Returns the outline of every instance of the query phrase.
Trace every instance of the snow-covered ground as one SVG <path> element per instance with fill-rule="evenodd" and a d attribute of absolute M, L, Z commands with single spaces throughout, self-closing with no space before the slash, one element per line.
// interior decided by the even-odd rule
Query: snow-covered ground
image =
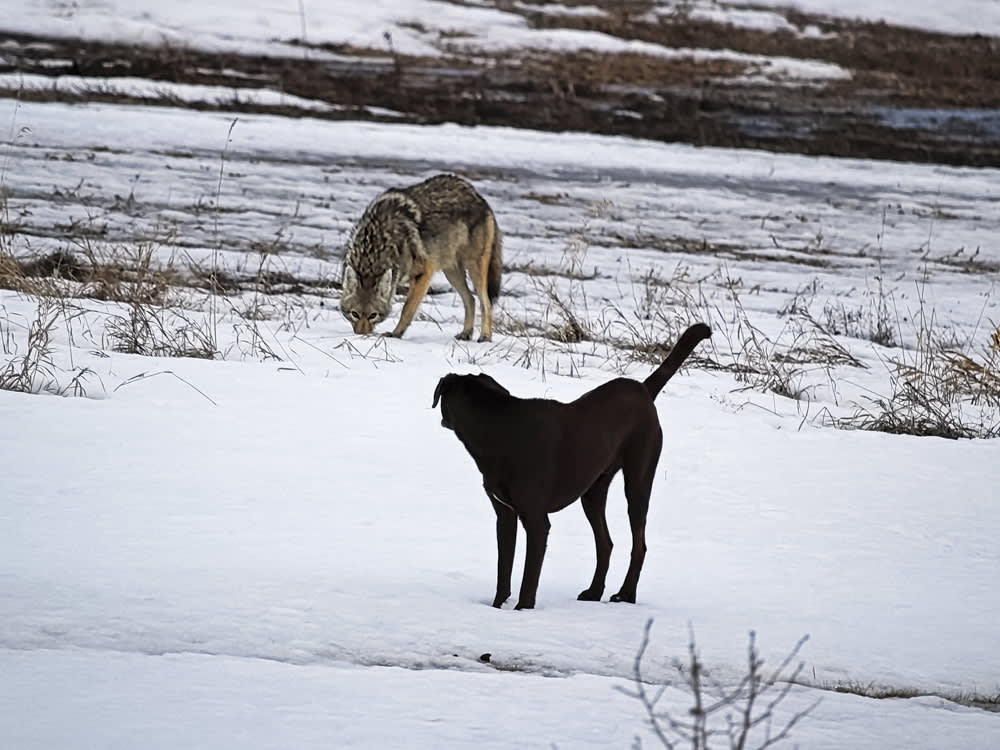
<path fill-rule="evenodd" d="M 593 571 L 593 537 L 577 505 L 555 515 L 535 611 L 494 610 L 495 526 L 475 466 L 429 405 L 437 379 L 448 371 L 488 372 L 518 395 L 571 399 L 622 371 L 642 378 L 650 369 L 607 340 L 637 325 L 663 341 L 673 315 L 704 314 L 717 330 L 702 352 L 721 361 L 733 355 L 734 290 L 749 320 L 769 337 L 787 333 L 789 303 L 795 295 L 812 310 L 869 311 L 881 277 L 904 345 L 914 343 L 919 301 L 971 349 L 985 344 L 996 321 L 1000 172 L 704 149 L 617 138 L 485 128 L 335 122 L 109 105 L 1 102 L 0 123 L 10 123 L 2 164 L 10 248 L 21 253 L 66 249 L 69 235 L 101 252 L 152 243 L 162 263 L 216 263 L 233 274 L 266 266 L 305 279 L 335 279 L 349 227 L 377 191 L 447 169 L 469 176 L 497 212 L 508 265 L 494 343 L 458 344 L 461 303 L 441 278 L 404 340 L 354 337 L 331 293 L 268 297 L 257 327 L 227 308 L 215 326 L 223 361 L 139 357 L 113 351 L 105 323 L 123 307 L 80 299 L 52 335 L 60 384 L 87 366 L 86 399 L 0 392 L 0 746 L 16 748 L 110 747 L 623 747 L 638 736 L 655 748 L 640 704 L 624 694 L 646 620 L 655 619 L 644 669 L 651 680 L 673 680 L 663 704 L 679 717 L 691 706 L 671 662 L 685 658 L 690 626 L 712 678 L 730 686 L 740 677 L 751 628 L 771 668 L 805 635 L 803 681 L 780 706 L 775 725 L 822 698 L 788 740 L 805 748 L 1000 747 L 1000 716 L 943 699 L 1000 694 L 997 487 L 1000 441 L 952 441 L 832 429 L 821 414 L 849 415 L 866 393 L 886 393 L 889 350 L 849 335 L 836 339 L 870 367 L 812 367 L 800 376 L 810 398 L 798 401 L 743 387 L 728 373 L 689 368 L 657 399 L 666 438 L 647 531 L 649 548 L 636 606 L 576 602 Z M 295 37 L 298 7 L 285 8 L 291 32 L 264 31 L 280 14 L 245 4 L 177 5 L 171 27 L 180 38 L 198 38 L 201 18 L 238 40 Z M 157 22 L 160 6 L 74 8 L 59 22 L 49 6 L 34 2 L 13 15 L 32 28 L 72 22 L 106 38 Z M 560 323 L 553 297 L 571 301 L 579 320 L 610 337 L 571 345 L 506 331 Z M 0 290 L 0 342 L 7 357 L 21 353 L 37 301 Z M 616 589 L 627 563 L 627 524 L 620 480 L 613 485 L 607 519 L 616 542 L 608 590 Z M 378 30 L 406 4 L 371 2 L 337 28 L 344 34 Z M 867 686 L 933 694 L 921 698 L 876 700 L 822 688 Z M 464 28 L 497 11 L 428 2 Z M 698 302 L 682 310 L 650 301 L 665 289 Z M 191 316 L 206 315 L 204 296 L 183 294 Z"/>
<path fill-rule="evenodd" d="M 150 44 L 177 43 L 249 53 L 301 54 L 289 42 L 305 39 L 309 44 L 349 44 L 360 48 L 384 49 L 386 32 L 391 33 L 393 48 L 407 54 L 438 55 L 443 38 L 472 47 L 495 45 L 512 48 L 540 46 L 558 39 L 562 45 L 574 43 L 582 47 L 621 50 L 623 42 L 595 32 L 554 35 L 543 29 L 533 29 L 517 11 L 494 8 L 490 2 L 462 4 L 436 0 L 369 0 L 365 2 L 276 2 L 265 0 L 196 2 L 185 0 L 165 5 L 154 0 L 108 1 L 99 3 L 53 2 L 49 0 L 3 0 L 5 27 L 10 31 Z M 835 17 L 873 21 L 953 33 L 1000 35 L 1000 5 L 989 0 L 957 0 L 944 4 L 931 0 L 726 0 L 656 3 L 650 12 L 662 16 L 679 10 L 697 17 L 761 29 L 788 30 L 809 35 L 815 31 L 792 26 L 781 13 L 766 8 L 791 8 Z M 550 12 L 601 13 L 596 7 L 575 8 L 548 3 Z M 522 8 L 544 10 L 548 5 L 531 5 Z"/>
<path fill-rule="evenodd" d="M 683 655 L 690 623 L 715 678 L 731 683 L 739 674 L 747 630 L 755 629 L 770 665 L 807 632 L 804 677 L 817 684 L 886 685 L 949 693 L 996 691 L 997 519 L 993 503 L 998 445 L 811 429 L 728 406 L 727 385 L 711 374 L 693 373 L 670 384 L 659 404 L 667 435 L 647 533 L 650 546 L 637 606 L 576 603 L 594 562 L 589 527 L 576 506 L 555 517 L 535 612 L 493 611 L 493 519 L 474 466 L 428 405 L 437 378 L 447 370 L 473 370 L 443 335 L 424 326 L 388 346 L 394 362 L 349 357 L 318 338 L 344 365 L 299 356 L 305 375 L 280 364 L 151 360 L 110 353 L 99 373 L 109 389 L 135 374 L 169 369 L 192 385 L 165 373 L 133 382 L 101 400 L 0 394 L 6 461 L 0 600 L 5 622 L 0 642 L 5 691 L 0 725 L 24 747 L 60 747 L 59 737 L 76 736 L 81 744 L 126 746 L 150 734 L 164 747 L 247 744 L 258 721 L 270 727 L 252 746 L 369 746 L 373 742 L 460 747 L 473 741 L 534 746 L 624 744 L 644 727 L 638 704 L 615 695 L 614 685 L 626 686 L 643 622 L 656 618 L 647 672 L 656 680 L 670 677 L 669 660 Z M 793 736 L 806 747 L 843 747 L 842 723 L 857 728 L 857 747 L 936 746 L 962 736 L 961 747 L 994 747 L 1000 717 L 934 700 L 884 702 L 824 692 L 822 704 Z M 568 399 L 605 378 L 601 372 L 565 379 L 498 362 L 487 369 L 516 393 Z M 619 482 L 608 511 L 616 549 L 610 581 L 624 575 L 628 535 Z M 497 666 L 529 673 L 498 673 L 476 662 L 487 651 Z M 786 711 L 801 708 L 816 696 L 797 690 Z M 668 705 L 681 714 L 688 696 L 671 690 Z M 157 729 L 173 715 L 174 727 L 162 736 Z M 47 694 L 48 711 L 38 712 L 39 694 Z"/>
<path fill-rule="evenodd" d="M 710 6 L 721 6 L 732 9 L 742 6 L 751 6 L 760 14 L 760 7 L 792 8 L 808 13 L 826 15 L 837 18 L 858 19 L 953 34 L 980 34 L 996 36 L 1000 33 L 1000 4 L 991 0 L 959 0 L 955 2 L 941 3 L 934 0 L 881 0 L 874 2 L 867 0 L 724 0 L 724 2 L 706 2 Z"/>

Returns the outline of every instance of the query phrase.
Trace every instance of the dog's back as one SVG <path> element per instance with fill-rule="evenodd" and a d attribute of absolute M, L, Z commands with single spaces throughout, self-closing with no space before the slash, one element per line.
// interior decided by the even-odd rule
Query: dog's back
<path fill-rule="evenodd" d="M 463 376 L 451 387 L 445 384 L 450 396 L 442 407 L 445 426 L 461 425 L 455 432 L 477 463 L 484 477 L 498 495 L 517 495 L 522 484 L 546 497 L 550 513 L 572 503 L 603 473 L 620 469 L 622 455 L 635 442 L 647 441 L 660 435 L 658 417 L 652 398 L 643 383 L 623 377 L 609 381 L 568 403 L 547 399 L 523 399 L 492 386 L 490 377 L 482 376 Z"/>

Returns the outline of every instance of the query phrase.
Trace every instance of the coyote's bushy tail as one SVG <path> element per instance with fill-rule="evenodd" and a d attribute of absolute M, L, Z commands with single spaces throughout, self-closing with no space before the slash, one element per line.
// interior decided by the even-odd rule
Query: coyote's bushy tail
<path fill-rule="evenodd" d="M 490 248 L 490 258 L 487 275 L 487 290 L 490 301 L 493 302 L 499 296 L 501 284 L 502 264 L 502 255 L 501 251 L 502 241 L 501 233 L 491 213 L 490 218 L 493 226 L 492 241 Z"/>
<path fill-rule="evenodd" d="M 709 326 L 703 323 L 698 323 L 689 327 L 681 336 L 671 350 L 664 362 L 649 376 L 645 379 L 644 384 L 651 397 L 655 398 L 669 380 L 676 372 L 684 361 L 691 353 L 699 342 L 710 336 L 712 332 Z"/>

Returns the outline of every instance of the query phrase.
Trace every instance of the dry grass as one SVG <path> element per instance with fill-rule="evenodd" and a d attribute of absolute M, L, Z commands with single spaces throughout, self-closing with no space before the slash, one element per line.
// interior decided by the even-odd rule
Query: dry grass
<path fill-rule="evenodd" d="M 111 316 L 104 329 L 109 350 L 125 353 L 157 357 L 178 357 L 214 359 L 219 353 L 215 344 L 216 339 L 207 319 L 199 319 L 181 310 L 146 304 L 134 304 L 128 306 L 125 313 Z"/>
<path fill-rule="evenodd" d="M 972 361 L 967 356 L 938 353 L 918 365 L 897 358 L 886 363 L 890 376 L 890 395 L 871 397 L 869 407 L 859 407 L 852 416 L 834 421 L 837 427 L 920 436 L 932 436 L 953 439 L 993 438 L 1000 437 L 1000 412 L 996 404 L 1000 393 L 997 388 L 998 372 L 994 364 L 988 369 L 978 364 L 971 371 L 965 363 Z M 972 406 L 985 405 L 983 409 L 968 410 L 965 406 L 966 400 Z M 977 393 L 974 398 L 966 398 L 970 389 Z"/>
<path fill-rule="evenodd" d="M 531 277 L 561 277 L 577 281 L 589 281 L 598 278 L 597 271 L 576 270 L 571 268 L 546 266 L 531 260 L 519 263 L 515 262 L 505 263 L 503 269 L 504 273 L 519 273 Z"/>
<path fill-rule="evenodd" d="M 1000 333 L 992 323 L 989 341 L 979 354 L 961 345 L 960 337 L 951 329 L 938 323 L 935 312 L 927 307 L 925 300 L 927 273 L 917 287 L 918 309 L 913 321 L 916 344 L 913 349 L 901 349 L 899 355 L 883 360 L 889 375 L 889 394 L 870 397 L 870 406 L 858 408 L 850 417 L 833 421 L 839 427 L 908 435 L 942 437 L 951 439 L 1000 437 Z"/>
<path fill-rule="evenodd" d="M 598 316 L 592 316 L 583 285 L 569 272 L 546 277 L 529 276 L 528 282 L 535 293 L 530 297 L 544 301 L 542 308 L 526 310 L 518 319 L 503 311 L 497 330 L 525 340 L 540 338 L 563 345 L 590 343 L 593 355 L 602 347 L 604 358 L 623 374 L 635 362 L 658 365 L 668 354 L 673 343 L 688 326 L 700 321 L 709 323 L 717 333 L 710 343 L 710 354 L 691 357 L 686 366 L 732 373 L 740 386 L 739 390 L 758 390 L 797 400 L 808 396 L 807 376 L 820 370 L 828 379 L 833 368 L 841 366 L 866 367 L 824 325 L 809 314 L 807 300 L 798 295 L 782 312 L 788 319 L 776 338 L 769 337 L 752 320 L 741 299 L 741 281 L 730 278 L 722 267 L 708 276 L 696 277 L 684 263 L 678 263 L 665 275 L 657 265 L 638 272 L 629 267 L 631 306 L 607 303 Z M 525 349 L 517 349 L 518 364 L 541 362 L 538 342 Z M 708 286 L 721 288 L 726 298 L 725 310 L 709 300 Z M 560 268 L 564 272 L 580 266 L 567 263 Z"/>
<path fill-rule="evenodd" d="M 866 366 L 837 339 L 845 334 L 891 343 L 884 333 L 899 317 L 885 288 L 869 300 L 869 317 L 852 318 L 828 305 L 819 318 L 809 312 L 816 288 L 803 290 L 780 311 L 787 321 L 776 337 L 765 334 L 742 304 L 740 281 L 728 278 L 722 269 L 708 277 L 697 278 L 681 263 L 665 275 L 655 267 L 630 274 L 632 303 L 628 310 L 611 303 L 592 316 L 584 282 L 594 277 L 584 271 L 588 250 L 583 229 L 569 236 L 560 265 L 549 273 L 526 273 L 532 306 L 520 319 L 499 308 L 496 329 L 516 339 L 518 345 L 492 352 L 521 366 L 547 368 L 554 354 L 575 375 L 590 356 L 623 371 L 635 362 L 659 364 L 683 329 L 697 321 L 707 321 L 717 333 L 708 356 L 693 357 L 686 365 L 732 373 L 741 389 L 769 392 L 795 400 L 807 399 L 817 370 L 832 381 L 833 368 Z M 103 246 L 84 236 L 68 250 L 26 257 L 0 252 L 0 286 L 52 301 L 34 336 L 32 354 L 8 363 L 4 377 L 8 387 L 37 388 L 27 374 L 33 368 L 42 382 L 55 381 L 44 332 L 52 329 L 54 310 L 69 315 L 68 299 L 85 298 L 110 303 L 101 339 L 109 350 L 152 356 L 215 358 L 221 356 L 217 343 L 218 316 L 186 309 L 185 289 L 206 291 L 232 322 L 236 348 L 242 356 L 265 360 L 291 359 L 265 321 L 285 317 L 280 327 L 294 332 L 308 316 L 274 302 L 275 294 L 318 289 L 320 283 L 298 279 L 275 265 L 281 248 L 280 232 L 272 242 L 260 244 L 254 266 L 237 274 L 222 272 L 213 257 L 211 268 L 192 263 L 179 268 L 172 257 L 162 262 L 160 244 Z M 1000 418 L 980 418 L 981 413 L 995 414 L 1000 406 L 1000 330 L 991 323 L 990 344 L 977 354 L 957 345 L 957 337 L 924 311 L 921 301 L 917 349 L 884 361 L 889 373 L 889 396 L 875 396 L 848 418 L 832 420 L 837 427 L 945 437 L 990 437 L 1000 435 Z M 726 294 L 726 312 L 710 302 L 705 288 L 710 282 Z M 395 359 L 386 351 L 363 352 L 344 344 L 350 357 Z"/>
<path fill-rule="evenodd" d="M 1000 693 L 981 693 L 973 691 L 929 691 L 907 686 L 894 685 L 872 681 L 867 682 L 853 681 L 826 682 L 815 684 L 802 680 L 799 684 L 839 693 L 849 694 L 877 700 L 890 699 L 908 699 L 920 697 L 936 697 L 960 705 L 993 712 L 1000 712 Z"/>
<path fill-rule="evenodd" d="M 889 348 L 896 346 L 898 342 L 898 320 L 894 313 L 895 307 L 889 298 L 865 291 L 869 302 L 866 306 L 849 308 L 839 301 L 825 303 L 822 314 L 822 327 L 831 334 L 847 336 L 853 338 L 870 341 L 884 347 Z"/>
<path fill-rule="evenodd" d="M 183 264 L 163 250 L 175 239 L 171 234 L 154 243 L 100 245 L 84 235 L 66 249 L 42 254 L 12 255 L 0 252 L 0 286 L 40 299 L 55 300 L 63 310 L 80 310 L 79 300 L 95 300 L 108 303 L 102 341 L 110 350 L 152 356 L 215 358 L 222 354 L 216 342 L 220 315 L 232 320 L 236 348 L 242 356 L 264 360 L 289 358 L 265 322 L 274 318 L 284 330 L 297 330 L 304 318 L 298 296 L 306 293 L 326 294 L 331 285 L 328 280 L 299 278 L 281 267 L 274 268 L 281 242 L 280 231 L 271 242 L 255 246 L 258 252 L 254 266 L 234 273 L 218 269 L 213 256 L 212 265 L 197 263 L 185 255 Z M 208 314 L 191 306 L 200 296 L 207 300 Z"/>
<path fill-rule="evenodd" d="M 166 304 L 168 292 L 183 282 L 171 259 L 165 264 L 158 263 L 156 258 L 162 243 L 145 242 L 135 245 L 123 244 L 104 246 L 96 246 L 88 236 L 76 237 L 69 248 L 46 253 L 20 256 L 0 253 L 0 287 L 31 295 L 65 299 L 82 298 L 130 304 Z"/>
<path fill-rule="evenodd" d="M 40 297 L 35 316 L 24 331 L 24 340 L 19 343 L 20 338 L 8 315 L 0 320 L 0 341 L 8 361 L 0 372 L 0 390 L 28 393 L 47 393 L 78 396 L 86 395 L 85 384 L 94 373 L 87 368 L 73 368 L 66 382 L 60 383 L 60 376 L 66 374 L 55 364 L 53 338 L 56 329 L 66 318 L 66 310 L 56 301 Z"/>
<path fill-rule="evenodd" d="M 600 311 L 592 310 L 586 283 L 599 275 L 588 263 L 592 219 L 608 217 L 610 203 L 595 203 L 577 230 L 567 233 L 562 255 L 554 268 L 525 263 L 506 267 L 524 277 L 529 288 L 522 316 L 512 316 L 509 304 L 497 308 L 495 328 L 513 339 L 490 350 L 492 355 L 528 368 L 557 366 L 572 376 L 589 360 L 624 372 L 635 363 L 660 364 L 683 329 L 698 321 L 708 322 L 717 333 L 703 355 L 690 358 L 686 366 L 732 373 L 739 390 L 751 390 L 809 402 L 819 374 L 835 389 L 834 369 L 866 365 L 841 342 L 844 335 L 895 348 L 902 337 L 893 294 L 882 284 L 881 245 L 873 284 L 865 291 L 866 303 L 857 311 L 829 302 L 814 316 L 817 283 L 806 287 L 778 312 L 786 321 L 779 331 L 766 333 L 743 304 L 741 280 L 730 278 L 724 266 L 697 278 L 682 262 L 665 272 L 661 264 L 637 271 L 629 266 L 623 304 L 603 302 Z M 99 300 L 108 304 L 99 341 L 110 350 L 150 356 L 215 358 L 224 355 L 217 342 L 220 319 L 232 327 L 235 351 L 247 358 L 292 361 L 273 328 L 295 335 L 310 319 L 301 295 L 329 292 L 330 281 L 298 278 L 281 265 L 282 237 L 281 231 L 255 246 L 256 254 L 236 270 L 221 267 L 217 249 L 201 264 L 186 256 L 183 266 L 164 250 L 177 239 L 166 235 L 159 243 L 100 244 L 91 232 L 81 231 L 68 247 L 45 254 L 32 254 L 26 240 L 15 254 L 11 235 L 0 231 L 0 286 L 57 303 L 44 309 L 70 316 L 73 299 Z M 889 395 L 873 397 L 849 418 L 831 421 L 838 427 L 946 437 L 990 437 L 1000 434 L 1000 329 L 991 323 L 990 344 L 980 352 L 971 351 L 924 309 L 922 296 L 916 348 L 884 360 L 889 376 Z M 25 385 L 18 368 L 36 369 L 45 379 L 47 354 L 44 331 L 52 329 L 46 317 L 35 334 L 35 354 L 7 364 L 6 381 Z M 387 348 L 363 351 L 347 343 L 341 345 L 348 357 L 395 361 Z M 225 152 L 223 148 L 214 209 L 218 217 Z M 278 304 L 275 297 L 285 294 L 292 301 Z"/>
<path fill-rule="evenodd" d="M 677 263 L 669 275 L 662 275 L 655 266 L 635 275 L 630 265 L 632 311 L 626 311 L 620 305 L 610 304 L 602 313 L 601 338 L 612 349 L 624 355 L 617 366 L 621 371 L 633 361 L 657 365 L 663 361 L 673 344 L 685 329 L 696 322 L 706 322 L 714 326 L 715 312 L 708 303 L 702 288 L 703 279 L 695 279 L 685 265 Z M 705 366 L 711 362 L 695 354 L 687 360 L 686 366 Z"/>

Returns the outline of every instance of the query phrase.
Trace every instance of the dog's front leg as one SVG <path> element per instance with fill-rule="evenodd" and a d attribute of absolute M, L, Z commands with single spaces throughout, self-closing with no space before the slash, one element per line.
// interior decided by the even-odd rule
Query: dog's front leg
<path fill-rule="evenodd" d="M 496 593 L 492 606 L 499 609 L 509 597 L 511 592 L 511 578 L 516 544 L 517 522 L 516 513 L 508 506 L 497 500 L 487 490 L 496 513 L 496 531 L 498 552 Z"/>
<path fill-rule="evenodd" d="M 547 514 L 520 515 L 520 519 L 526 531 L 527 547 L 523 577 L 518 602 L 515 609 L 529 609 L 534 608 L 542 563 L 545 553 L 550 525 Z"/>

